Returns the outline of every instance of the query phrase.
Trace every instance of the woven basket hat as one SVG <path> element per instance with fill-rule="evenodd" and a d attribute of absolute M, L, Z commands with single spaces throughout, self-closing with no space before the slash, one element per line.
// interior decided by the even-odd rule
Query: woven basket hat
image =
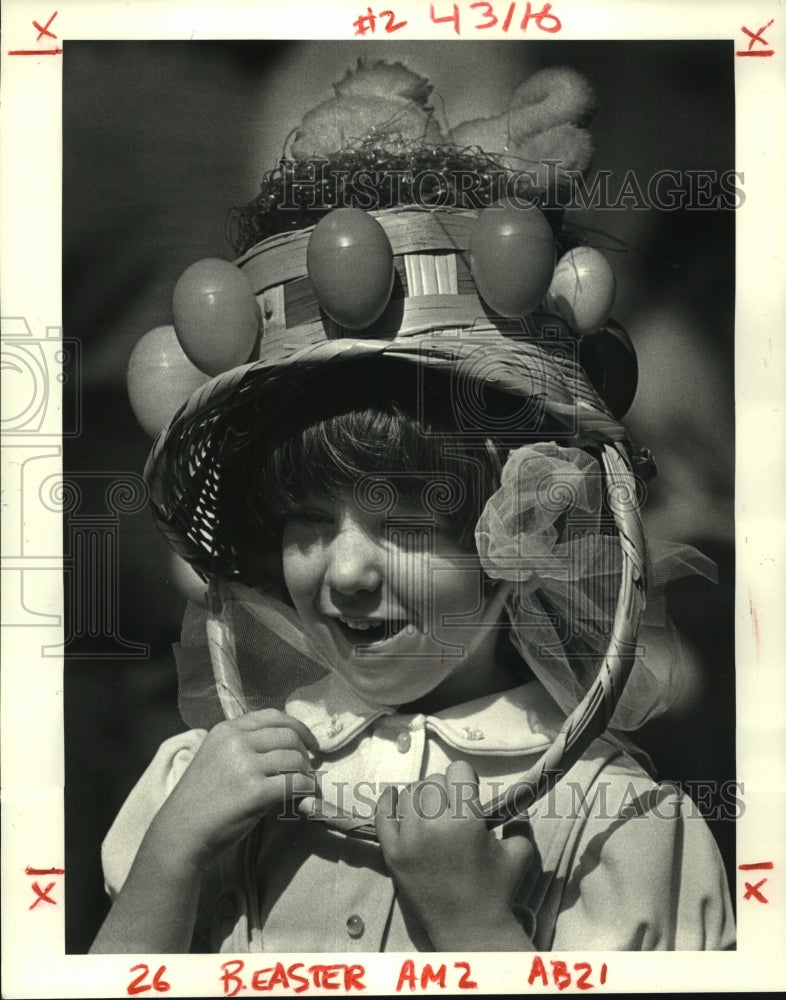
<path fill-rule="evenodd" d="M 561 702 L 568 717 L 557 739 L 525 780 L 487 808 L 492 823 L 522 811 L 572 765 L 609 724 L 635 662 L 636 640 L 645 602 L 647 553 L 638 508 L 636 481 L 642 459 L 619 421 L 635 390 L 635 357 L 623 332 L 602 316 L 593 331 L 577 331 L 547 293 L 558 263 L 556 246 L 538 206 L 508 201 L 478 209 L 412 204 L 371 212 L 349 207 L 332 210 L 316 224 L 261 240 L 234 263 L 258 306 L 259 327 L 254 359 L 215 376 L 193 393 L 156 440 L 145 470 L 154 517 L 172 548 L 212 583 L 208 625 L 221 625 L 228 583 L 247 584 L 228 514 L 229 468 L 253 458 L 255 447 L 321 393 L 340 397 L 342 386 L 366 378 L 394 377 L 421 377 L 443 394 L 459 433 L 469 439 L 491 437 L 514 453 L 528 442 L 553 442 L 558 449 L 588 449 L 599 458 L 619 556 L 615 577 L 616 603 L 595 673 Z M 225 677 L 216 681 L 223 716 L 232 717 L 260 704 L 236 692 Z M 309 654 L 293 616 L 274 612 L 273 632 L 294 649 Z M 620 342 L 627 360 L 622 386 L 595 346 Z M 511 257 L 526 294 L 512 303 L 494 276 L 511 274 Z M 520 567 L 483 561 L 489 575 L 521 582 Z M 225 633 L 211 644 L 211 655 L 224 660 L 228 643 Z M 373 836 L 367 826 L 339 817 L 335 825 Z M 363 279 L 360 314 L 351 300 L 360 275 Z M 542 266 L 545 244 L 548 261 L 546 278 L 530 278 Z M 213 666 L 216 674 L 237 671 L 237 656 L 230 665 Z M 530 663 L 540 680 L 549 671 Z M 523 238 L 517 231 L 518 219 L 526 219 Z"/>
<path fill-rule="evenodd" d="M 222 373 L 195 392 L 156 443 L 145 470 L 157 518 L 174 548 L 198 570 L 231 578 L 238 575 L 228 536 L 218 521 L 223 459 L 246 447 L 251 436 L 265 434 L 264 421 L 282 421 L 299 394 L 308 395 L 311 380 L 328 378 L 335 385 L 364 366 L 401 371 L 402 366 L 417 366 L 445 380 L 445 406 L 452 408 L 459 432 L 468 437 L 491 433 L 509 445 L 549 437 L 567 444 L 619 445 L 618 454 L 626 454 L 627 433 L 598 394 L 579 361 L 580 341 L 560 316 L 539 311 L 524 317 L 496 316 L 477 292 L 468 261 L 470 240 L 478 212 L 403 209 L 371 214 L 391 242 L 394 271 L 393 291 L 384 312 L 375 322 L 360 331 L 345 329 L 325 314 L 311 288 L 307 270 L 307 247 L 314 228 L 265 241 L 236 262 L 258 299 L 262 326 L 258 360 Z M 486 398 L 488 392 L 516 401 L 504 415 L 493 412 Z"/>
<path fill-rule="evenodd" d="M 310 379 L 322 379 L 331 371 L 337 388 L 344 379 L 356 378 L 363 367 L 421 370 L 444 380 L 446 397 L 462 388 L 455 414 L 466 416 L 466 435 L 491 432 L 512 447 L 526 439 L 555 440 L 565 447 L 594 445 L 601 452 L 622 558 L 617 608 L 609 645 L 595 681 L 528 783 L 529 792 L 517 791 L 516 809 L 525 808 L 530 798 L 543 793 L 555 774 L 568 768 L 610 721 L 634 661 L 636 636 L 644 602 L 645 552 L 627 433 L 597 392 L 578 360 L 578 341 L 561 318 L 541 312 L 514 318 L 495 316 L 478 294 L 467 258 L 476 213 L 404 209 L 374 214 L 392 245 L 396 277 L 392 296 L 381 316 L 364 331 L 348 331 L 325 315 L 315 297 L 298 287 L 308 280 L 306 254 L 310 230 L 266 240 L 237 262 L 259 300 L 262 325 L 258 359 L 219 375 L 197 390 L 157 439 L 145 470 L 155 517 L 171 546 L 201 573 L 227 580 L 241 579 L 233 535 L 221 518 L 225 465 L 258 441 L 268 423 L 286 419 L 287 410 L 309 391 Z M 503 414 L 484 412 L 485 393 L 490 390 L 513 401 Z M 239 708 L 225 705 L 225 714 L 236 714 Z"/>

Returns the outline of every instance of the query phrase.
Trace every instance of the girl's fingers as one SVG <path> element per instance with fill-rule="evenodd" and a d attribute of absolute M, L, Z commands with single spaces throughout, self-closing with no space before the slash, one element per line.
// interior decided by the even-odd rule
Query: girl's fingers
<path fill-rule="evenodd" d="M 517 889 L 533 861 L 535 854 L 531 826 L 528 819 L 523 816 L 518 816 L 504 823 L 500 829 L 496 831 L 500 847 L 506 856 L 512 870 L 519 873 Z"/>
<path fill-rule="evenodd" d="M 398 839 L 399 829 L 399 789 L 394 785 L 390 785 L 384 789 L 377 802 L 375 821 L 376 832 L 383 852 L 388 852 L 394 848 Z"/>
<path fill-rule="evenodd" d="M 528 819 L 525 815 L 519 815 L 505 822 L 501 827 L 500 833 L 503 840 L 517 836 L 523 836 L 528 839 L 532 839 L 532 832 L 531 825 Z"/>
<path fill-rule="evenodd" d="M 479 787 L 477 774 L 468 762 L 459 760 L 449 764 L 445 776 L 448 804 L 451 815 L 458 818 L 466 818 L 473 815 L 477 815 L 479 802 Z"/>
<path fill-rule="evenodd" d="M 310 764 L 306 756 L 298 751 L 287 749 L 277 749 L 262 754 L 259 759 L 262 766 L 264 775 L 268 777 L 283 773 L 299 773 L 303 775 L 311 774 Z M 312 785 L 314 780 L 312 775 Z"/>
<path fill-rule="evenodd" d="M 400 792 L 398 811 L 402 821 L 411 822 L 413 818 L 424 820 L 435 820 L 448 815 L 449 801 L 446 783 L 446 776 L 439 774 L 431 774 L 422 781 L 409 786 Z"/>
<path fill-rule="evenodd" d="M 275 727 L 248 731 L 244 734 L 244 738 L 253 750 L 259 753 L 277 750 L 295 750 L 307 755 L 308 751 L 305 742 L 297 732 L 287 727 Z"/>
<path fill-rule="evenodd" d="M 535 850 L 530 839 L 522 833 L 515 833 L 503 836 L 498 842 L 506 857 L 511 870 L 520 874 L 516 885 L 510 884 L 514 889 L 518 889 L 535 856 Z"/>
<path fill-rule="evenodd" d="M 270 729 L 290 729 L 296 733 L 311 752 L 317 752 L 319 748 L 317 739 L 308 727 L 298 719 L 286 713 L 276 709 L 262 709 L 247 713 L 233 722 L 240 730 L 252 731 Z"/>
<path fill-rule="evenodd" d="M 305 796 L 313 796 L 315 792 L 314 780 L 301 773 L 280 773 L 268 779 L 268 789 L 272 797 L 282 802 L 294 798 Z"/>

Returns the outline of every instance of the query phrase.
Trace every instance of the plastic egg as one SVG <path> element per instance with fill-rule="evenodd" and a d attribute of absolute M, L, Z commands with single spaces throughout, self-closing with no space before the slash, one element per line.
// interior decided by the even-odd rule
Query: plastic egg
<path fill-rule="evenodd" d="M 579 246 L 565 253 L 558 262 L 552 280 L 545 297 L 545 307 L 562 316 L 578 334 L 583 335 L 599 329 L 609 317 L 615 299 L 616 281 L 612 267 L 601 252 L 591 247 Z"/>
<path fill-rule="evenodd" d="M 131 353 L 127 371 L 127 390 L 132 409 L 139 423 L 151 437 L 155 437 L 167 424 L 181 404 L 186 401 L 193 392 L 208 380 L 208 375 L 196 368 L 184 353 L 173 326 L 161 326 L 151 330 L 142 337 Z"/>
<path fill-rule="evenodd" d="M 242 271 L 232 263 L 221 259 L 207 258 L 194 263 L 182 274 L 175 287 L 173 295 L 173 314 L 174 326 L 184 352 L 198 368 L 210 375 L 217 375 L 248 361 L 256 342 L 260 320 L 259 308 L 251 286 Z"/>
<path fill-rule="evenodd" d="M 206 606 L 208 586 L 186 560 L 173 552 L 169 556 L 169 576 L 171 581 L 184 596 L 194 603 L 202 607 Z"/>
<path fill-rule="evenodd" d="M 386 233 L 379 223 L 365 212 L 358 209 L 334 209 L 316 225 L 309 240 L 307 252 L 307 268 L 317 299 L 327 315 L 340 325 L 355 330 L 366 328 L 377 320 L 388 304 L 394 280 L 393 251 Z"/>
<path fill-rule="evenodd" d="M 579 343 L 579 359 L 599 395 L 603 398 L 616 419 L 621 419 L 631 406 L 637 389 L 638 375 L 637 354 L 626 329 L 613 320 L 609 320 L 602 328 L 583 337 Z"/>
<path fill-rule="evenodd" d="M 528 203 L 499 202 L 482 211 L 473 225 L 469 245 L 471 270 L 480 295 L 493 310 L 503 316 L 523 316 L 534 310 L 542 300 L 554 273 L 555 243 L 551 226 L 538 208 Z"/>

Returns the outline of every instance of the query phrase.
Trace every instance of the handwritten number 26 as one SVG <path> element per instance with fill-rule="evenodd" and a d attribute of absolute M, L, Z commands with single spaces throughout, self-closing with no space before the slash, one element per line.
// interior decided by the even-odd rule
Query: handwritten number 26
<path fill-rule="evenodd" d="M 141 970 L 138 975 L 131 981 L 127 988 L 128 995 L 135 995 L 153 989 L 159 992 L 166 992 L 170 990 L 170 984 L 162 978 L 166 970 L 166 966 L 161 966 L 155 973 L 151 983 L 144 983 L 143 981 L 150 971 L 148 964 L 141 963 L 132 967 L 129 971 L 132 973 Z"/>

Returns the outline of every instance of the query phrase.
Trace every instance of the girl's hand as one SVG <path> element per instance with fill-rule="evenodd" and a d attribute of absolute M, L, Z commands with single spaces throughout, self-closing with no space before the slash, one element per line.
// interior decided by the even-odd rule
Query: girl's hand
<path fill-rule="evenodd" d="M 217 724 L 209 733 L 155 819 L 156 833 L 188 864 L 203 869 L 251 830 L 258 820 L 274 806 L 294 796 L 315 791 L 308 753 L 319 749 L 315 737 L 303 723 L 279 710 L 267 709 L 249 713 L 237 719 Z"/>
<path fill-rule="evenodd" d="M 513 916 L 512 906 L 518 886 L 535 853 L 526 833 L 528 824 L 507 824 L 505 840 L 489 831 L 480 813 L 477 776 L 469 764 L 462 761 L 450 763 L 446 775 L 434 775 L 401 791 L 389 786 L 377 802 L 376 828 L 383 855 L 401 896 L 423 925 L 437 950 L 526 950 L 531 944 Z"/>

